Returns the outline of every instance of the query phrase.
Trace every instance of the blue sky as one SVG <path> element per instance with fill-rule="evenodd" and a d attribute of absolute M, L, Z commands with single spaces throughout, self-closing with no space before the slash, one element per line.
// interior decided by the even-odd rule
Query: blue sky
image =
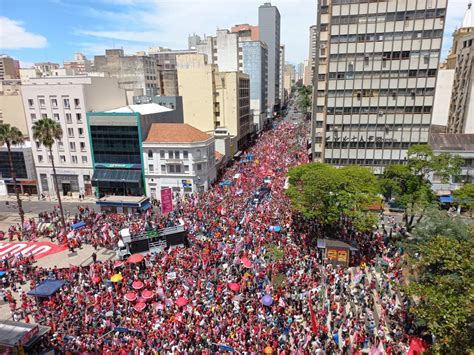
<path fill-rule="evenodd" d="M 228 28 L 234 24 L 245 23 L 258 24 L 258 7 L 265 0 L 90 0 L 0 0 L 0 53 L 7 54 L 21 61 L 25 68 L 34 62 L 49 61 L 61 63 L 66 59 L 72 58 L 75 52 L 82 52 L 90 58 L 98 54 L 103 54 L 105 48 L 124 48 L 125 52 L 131 53 L 157 46 L 169 47 L 175 49 L 187 48 L 187 35 L 195 32 L 199 34 L 213 34 L 217 28 Z M 281 40 L 286 46 L 286 60 L 296 64 L 308 57 L 308 27 L 315 22 L 315 0 L 273 0 L 273 4 L 278 6 L 281 14 Z M 451 35 L 455 28 L 460 25 L 469 0 L 449 0 L 448 16 L 446 24 L 443 57 L 451 45 Z"/>

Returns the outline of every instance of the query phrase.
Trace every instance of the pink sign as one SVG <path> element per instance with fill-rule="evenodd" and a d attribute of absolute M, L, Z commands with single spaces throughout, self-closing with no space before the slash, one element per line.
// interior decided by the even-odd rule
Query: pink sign
<path fill-rule="evenodd" d="M 172 190 L 171 188 L 161 189 L 161 203 L 162 213 L 165 214 L 171 212 L 173 209 Z"/>
<path fill-rule="evenodd" d="M 67 249 L 67 245 L 58 245 L 53 243 L 47 242 L 30 242 L 8 243 L 0 243 L 0 258 L 4 256 L 9 255 L 13 256 L 21 252 L 23 255 L 31 253 L 34 255 L 35 259 L 39 259 L 48 255 L 60 252 Z"/>

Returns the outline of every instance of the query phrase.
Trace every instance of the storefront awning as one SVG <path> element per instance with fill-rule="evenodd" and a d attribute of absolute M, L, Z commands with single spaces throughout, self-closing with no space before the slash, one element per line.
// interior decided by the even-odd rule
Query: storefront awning
<path fill-rule="evenodd" d="M 439 199 L 441 203 L 453 203 L 453 197 L 451 196 L 440 196 Z"/>
<path fill-rule="evenodd" d="M 94 171 L 92 181 L 105 182 L 114 182 L 135 183 L 139 183 L 141 178 L 141 170 L 133 170 L 111 169 L 98 169 Z"/>

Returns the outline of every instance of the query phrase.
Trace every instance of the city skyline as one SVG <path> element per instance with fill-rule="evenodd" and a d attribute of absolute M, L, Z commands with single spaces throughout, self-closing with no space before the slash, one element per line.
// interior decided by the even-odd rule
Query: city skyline
<path fill-rule="evenodd" d="M 258 25 L 258 7 L 265 2 L 259 0 L 227 1 L 207 0 L 203 1 L 185 0 L 166 1 L 160 0 L 109 0 L 91 1 L 49 0 L 45 2 L 38 2 L 30 0 L 22 0 L 18 2 L 2 2 L 1 7 L 4 16 L 0 16 L 0 52 L 20 60 L 23 67 L 28 67 L 35 62 L 50 61 L 60 63 L 73 57 L 74 52 L 82 52 L 90 58 L 103 53 L 106 48 L 123 48 L 126 53 L 133 54 L 138 51 L 160 46 L 176 49 L 186 49 L 188 35 L 194 33 L 201 34 L 213 34 L 217 28 L 229 28 L 233 25 L 243 23 Z M 296 64 L 308 58 L 308 50 L 309 26 L 315 23 L 315 14 L 316 0 L 276 0 L 271 3 L 279 8 L 281 15 L 281 41 L 286 47 L 286 58 L 289 63 Z M 452 41 L 451 36 L 455 28 L 459 26 L 468 4 L 468 0 L 449 0 L 448 10 L 443 42 L 442 60 L 446 57 Z M 28 16 L 33 12 L 38 16 Z M 212 7 L 212 11 L 203 11 Z M 200 16 L 192 16 L 198 12 Z"/>

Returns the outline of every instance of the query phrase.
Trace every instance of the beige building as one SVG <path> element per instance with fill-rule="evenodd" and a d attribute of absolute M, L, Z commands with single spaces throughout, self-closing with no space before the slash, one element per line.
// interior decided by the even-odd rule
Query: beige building
<path fill-rule="evenodd" d="M 457 56 L 459 52 L 462 48 L 462 41 L 463 37 L 470 33 L 474 32 L 474 19 L 471 2 L 469 2 L 468 7 L 465 13 L 461 27 L 453 33 L 453 43 L 449 54 L 445 64 L 446 69 L 455 69 L 457 62 Z"/>
<path fill-rule="evenodd" d="M 177 61 L 179 92 L 183 99 L 184 122 L 204 132 L 213 133 L 217 130 L 221 133 L 225 131 L 231 136 L 231 151 L 234 155 L 249 139 L 250 127 L 250 116 L 249 79 L 248 75 L 238 72 L 218 72 L 218 65 L 208 64 L 206 54 L 187 54 L 177 56 Z"/>
<path fill-rule="evenodd" d="M 34 141 L 31 128 L 36 121 L 47 116 L 61 124 L 63 132 L 63 138 L 52 147 L 60 192 L 65 195 L 83 192 L 89 196 L 92 192 L 91 180 L 93 169 L 93 163 L 89 140 L 89 133 L 86 114 L 92 111 L 103 111 L 126 105 L 125 91 L 119 88 L 116 78 L 109 78 L 78 76 L 70 77 L 54 77 L 32 78 L 30 84 L 22 85 L 21 90 L 24 110 L 26 114 L 27 125 L 32 143 L 32 148 L 39 184 L 40 192 L 54 196 L 55 190 L 49 153 L 43 146 Z"/>
<path fill-rule="evenodd" d="M 316 25 L 312 25 L 309 29 L 309 47 L 308 68 L 308 76 L 309 80 L 307 85 L 312 85 L 313 78 L 314 58 L 316 54 L 316 32 L 317 28 Z"/>
<path fill-rule="evenodd" d="M 459 45 L 454 76 L 454 80 L 449 111 L 448 125 L 447 130 L 448 133 L 474 133 L 474 32 L 463 37 Z"/>
<path fill-rule="evenodd" d="M 284 79 L 285 57 L 285 45 L 281 45 L 280 48 L 279 69 L 279 92 L 278 96 L 280 101 L 280 106 L 284 106 L 286 98 L 285 96 Z"/>
<path fill-rule="evenodd" d="M 312 85 L 312 79 L 311 72 L 308 60 L 305 60 L 303 64 L 303 85 L 308 86 L 308 85 Z"/>
<path fill-rule="evenodd" d="M 19 79 L 7 80 L 0 81 L 0 123 L 7 123 L 20 129 L 24 135 L 28 135 L 27 125 L 26 122 L 21 95 L 21 83 Z"/>
<path fill-rule="evenodd" d="M 76 74 L 85 74 L 91 71 L 92 71 L 92 61 L 87 59 L 85 55 L 81 53 L 75 53 L 74 55 L 74 59 L 70 60 L 67 60 L 63 62 L 64 68 L 67 69 L 73 70 Z"/>
<path fill-rule="evenodd" d="M 285 92 L 286 90 L 286 95 L 289 95 L 291 93 L 291 89 L 293 85 L 294 85 L 296 81 L 297 75 L 294 65 L 286 63 L 284 69 L 284 76 L 283 74 L 284 80 L 283 85 Z"/>
<path fill-rule="evenodd" d="M 0 55 L 0 80 L 11 79 L 18 79 L 19 77 L 19 62 L 16 60 L 8 56 L 4 55 Z"/>

